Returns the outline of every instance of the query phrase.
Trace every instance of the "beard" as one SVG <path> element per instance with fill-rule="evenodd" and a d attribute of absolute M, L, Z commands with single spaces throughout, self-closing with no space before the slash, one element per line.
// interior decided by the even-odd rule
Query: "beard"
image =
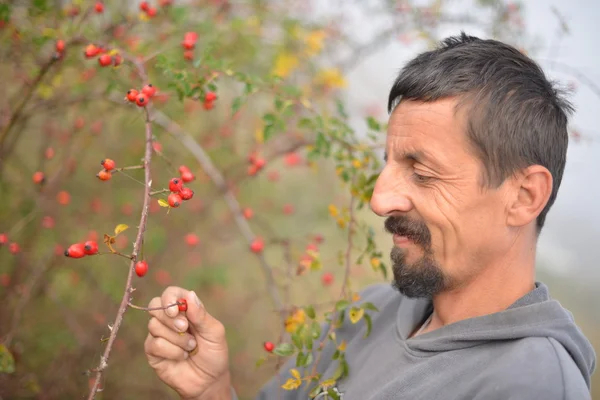
<path fill-rule="evenodd" d="M 385 229 L 389 233 L 407 237 L 423 250 L 423 256 L 411 263 L 407 262 L 406 250 L 395 246 L 392 249 L 390 255 L 394 279 L 391 285 L 396 289 L 409 298 L 429 298 L 447 288 L 447 278 L 434 258 L 431 248 L 431 235 L 427 227 L 423 222 L 411 220 L 404 216 L 391 216 L 385 220 Z"/>

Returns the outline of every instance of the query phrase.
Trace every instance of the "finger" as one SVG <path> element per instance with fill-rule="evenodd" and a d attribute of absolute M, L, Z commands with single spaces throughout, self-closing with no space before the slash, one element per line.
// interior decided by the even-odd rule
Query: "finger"
<path fill-rule="evenodd" d="M 215 343 L 221 343 L 225 342 L 225 330 L 223 324 L 208 313 L 194 291 L 188 292 L 186 298 L 188 306 L 186 313 L 186 316 L 189 322 L 190 329 L 193 334 L 199 336 L 203 339 Z"/>
<path fill-rule="evenodd" d="M 176 306 L 170 307 L 166 309 L 159 309 L 163 306 L 163 300 L 159 297 L 155 297 L 149 302 L 148 308 L 160 308 L 158 309 L 148 311 L 151 316 L 157 319 L 164 325 L 176 332 L 183 332 L 187 331 L 188 327 L 188 322 L 184 315 L 181 315 L 174 318 L 171 317 L 167 314 L 168 310 L 174 309 L 178 311 L 178 307 Z M 170 303 L 169 305 L 174 303 Z"/>
<path fill-rule="evenodd" d="M 179 287 L 171 286 L 164 290 L 161 296 L 162 306 L 164 307 L 176 303 L 179 298 L 185 298 L 189 291 Z M 179 313 L 178 307 L 170 307 L 165 311 L 169 317 L 176 317 Z"/>
<path fill-rule="evenodd" d="M 150 362 L 154 362 L 159 361 L 156 359 L 165 359 L 177 361 L 181 361 L 186 359 L 189 357 L 189 353 L 178 346 L 161 337 L 156 338 L 149 334 L 145 342 L 145 352 Z"/>
<path fill-rule="evenodd" d="M 196 341 L 192 335 L 188 333 L 179 334 L 175 332 L 169 327 L 166 326 L 156 318 L 152 317 L 148 324 L 148 330 L 151 335 L 155 338 L 162 338 L 186 351 L 190 351 L 196 348 Z"/>

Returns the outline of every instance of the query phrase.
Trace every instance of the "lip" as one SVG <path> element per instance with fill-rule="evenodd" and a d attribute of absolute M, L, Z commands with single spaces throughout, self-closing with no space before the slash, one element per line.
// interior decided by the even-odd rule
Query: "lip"
<path fill-rule="evenodd" d="M 414 243 L 409 237 L 395 234 L 394 233 L 393 238 L 394 245 L 401 247 L 403 247 L 411 244 Z"/>

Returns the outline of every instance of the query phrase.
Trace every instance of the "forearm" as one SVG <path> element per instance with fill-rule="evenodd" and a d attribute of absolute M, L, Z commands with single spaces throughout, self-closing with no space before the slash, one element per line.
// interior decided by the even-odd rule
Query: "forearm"
<path fill-rule="evenodd" d="M 182 400 L 238 400 L 236 394 L 231 385 L 231 380 L 229 372 L 227 375 L 214 384 L 202 394 L 198 396 L 190 397 L 181 397 Z"/>

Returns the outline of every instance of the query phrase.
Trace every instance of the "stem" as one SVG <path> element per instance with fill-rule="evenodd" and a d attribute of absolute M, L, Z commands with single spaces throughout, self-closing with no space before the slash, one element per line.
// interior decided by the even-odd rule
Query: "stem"
<path fill-rule="evenodd" d="M 143 307 L 135 305 L 130 302 L 128 304 L 129 307 L 140 310 L 146 311 L 163 310 L 171 307 L 180 305 L 180 303 L 178 302 L 171 304 L 167 306 L 155 307 Z"/>
<path fill-rule="evenodd" d="M 144 169 L 146 167 L 143 165 L 134 165 L 136 166 L 131 166 L 116 168 L 110 172 L 114 173 L 126 170 L 140 169 Z"/>
<path fill-rule="evenodd" d="M 144 162 L 145 180 L 143 205 L 138 230 L 131 257 L 131 261 L 124 293 L 115 320 L 111 333 L 104 352 L 101 357 L 100 362 L 96 370 L 95 380 L 88 397 L 88 400 L 93 400 L 98 390 L 103 371 L 106 369 L 111 350 L 122 322 L 124 314 L 130 303 L 130 296 L 133 291 L 132 282 L 134 268 L 139 250 L 141 246 L 145 231 L 148 217 L 150 193 L 150 187 L 151 175 L 150 166 L 152 154 L 152 125 L 148 109 L 146 108 L 146 114 L 145 133 L 146 141 Z"/>

